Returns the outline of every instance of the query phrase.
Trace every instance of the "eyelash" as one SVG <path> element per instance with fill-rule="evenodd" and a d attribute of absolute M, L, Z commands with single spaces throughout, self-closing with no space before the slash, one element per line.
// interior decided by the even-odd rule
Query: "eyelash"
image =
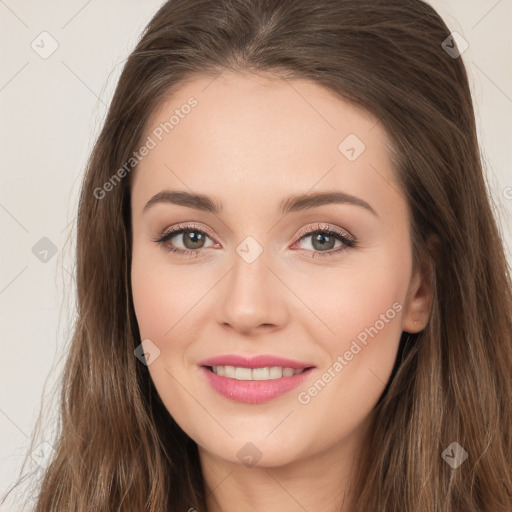
<path fill-rule="evenodd" d="M 358 243 L 355 239 L 347 237 L 343 232 L 333 227 L 322 228 L 319 223 L 317 229 L 301 231 L 298 241 L 309 236 L 317 234 L 324 234 L 329 236 L 333 236 L 344 244 L 344 247 L 337 248 L 336 250 L 324 251 L 312 251 L 314 255 L 309 257 L 315 258 L 317 253 L 321 257 L 331 257 L 345 250 L 358 247 Z M 160 245 L 167 251 L 176 254 L 183 255 L 189 257 L 197 257 L 201 254 L 202 249 L 193 250 L 177 248 L 167 243 L 170 239 L 188 230 L 194 232 L 198 232 L 211 238 L 207 232 L 194 225 L 178 225 L 178 226 L 162 234 L 161 237 L 152 240 Z M 311 250 L 303 249 L 303 251 L 311 252 Z"/>

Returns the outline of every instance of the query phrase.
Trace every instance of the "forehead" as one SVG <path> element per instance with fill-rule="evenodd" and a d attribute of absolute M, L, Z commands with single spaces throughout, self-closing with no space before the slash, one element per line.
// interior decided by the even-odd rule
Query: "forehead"
<path fill-rule="evenodd" d="M 285 195 L 329 188 L 345 190 L 386 208 L 385 199 L 400 194 L 388 153 L 391 146 L 389 138 L 375 117 L 362 108 L 352 105 L 316 83 L 285 80 L 276 77 L 226 72 L 216 77 L 198 77 L 182 86 L 167 97 L 150 116 L 145 128 L 144 141 L 151 139 L 153 148 L 140 162 L 133 176 L 133 208 L 142 211 L 143 200 L 165 188 L 170 188 L 211 194 L 220 198 L 236 196 L 239 202 L 257 196 L 266 206 Z"/>

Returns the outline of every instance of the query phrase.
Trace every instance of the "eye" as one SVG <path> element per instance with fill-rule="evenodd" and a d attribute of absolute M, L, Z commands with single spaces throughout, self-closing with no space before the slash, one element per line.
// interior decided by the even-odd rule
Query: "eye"
<path fill-rule="evenodd" d="M 194 225 L 184 226 L 181 225 L 166 232 L 159 238 L 154 241 L 162 245 L 164 249 L 170 252 L 192 256 L 193 255 L 197 256 L 200 254 L 200 250 L 204 248 L 206 240 L 210 238 L 208 234 L 203 230 Z M 178 239 L 182 239 L 181 243 L 185 248 L 176 247 L 171 241 L 174 239 Z"/>
<path fill-rule="evenodd" d="M 323 227 L 319 224 L 317 224 L 317 228 L 313 230 L 309 229 L 300 232 L 300 238 L 298 242 L 310 238 L 309 248 L 305 251 L 311 253 L 313 257 L 317 257 L 332 256 L 348 249 L 357 247 L 357 241 L 349 234 L 334 227 Z M 336 249 L 336 242 L 340 242 Z"/>
<path fill-rule="evenodd" d="M 299 233 L 300 237 L 297 243 L 311 237 L 310 249 L 304 249 L 312 257 L 317 257 L 332 256 L 346 250 L 357 246 L 357 241 L 349 234 L 335 227 L 323 226 L 318 223 L 316 229 L 304 229 Z M 164 233 L 164 234 L 153 241 L 161 245 L 166 251 L 187 256 L 201 256 L 203 253 L 202 249 L 206 248 L 206 241 L 212 238 L 202 229 L 193 225 L 180 225 Z M 183 248 L 176 246 L 172 239 L 180 240 L 180 236 Z M 337 241 L 340 244 L 335 249 Z"/>

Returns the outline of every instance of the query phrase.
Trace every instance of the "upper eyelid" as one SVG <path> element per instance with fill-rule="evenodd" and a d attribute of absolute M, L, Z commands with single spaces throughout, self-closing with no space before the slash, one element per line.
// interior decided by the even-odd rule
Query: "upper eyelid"
<path fill-rule="evenodd" d="M 310 236 L 317 232 L 332 232 L 337 236 L 341 235 L 345 237 L 350 240 L 355 242 L 355 237 L 346 230 L 342 228 L 336 227 L 331 226 L 327 224 L 322 228 L 321 223 L 318 222 L 315 227 L 304 228 L 300 230 L 297 236 L 299 236 L 299 240 L 305 236 Z"/>
<path fill-rule="evenodd" d="M 212 239 L 215 239 L 210 232 L 205 228 L 199 226 L 191 225 L 177 225 L 163 231 L 159 237 L 160 238 L 166 237 L 166 236 L 171 234 L 174 236 L 181 234 L 186 230 L 194 230 L 202 232 L 208 236 Z"/>

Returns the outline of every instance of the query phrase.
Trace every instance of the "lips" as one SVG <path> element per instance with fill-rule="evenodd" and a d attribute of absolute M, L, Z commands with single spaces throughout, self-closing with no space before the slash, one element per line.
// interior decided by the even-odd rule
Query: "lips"
<path fill-rule="evenodd" d="M 228 399 L 249 404 L 259 404 L 271 400 L 287 393 L 305 382 L 316 369 L 314 365 L 276 356 L 264 355 L 253 357 L 247 357 L 235 355 L 227 355 L 210 358 L 199 363 L 202 375 L 211 388 Z M 268 376 L 255 376 L 255 369 L 265 369 L 272 373 Z M 221 375 L 213 371 L 213 368 L 229 370 L 230 376 Z M 252 369 L 252 380 L 246 380 L 246 373 L 251 373 Z M 293 375 L 285 376 L 285 371 L 287 374 L 293 370 Z M 278 369 L 277 376 L 272 375 Z M 235 369 L 235 376 L 231 373 Z M 287 369 L 281 373 L 282 368 Z M 241 381 L 236 377 L 241 377 Z"/>

